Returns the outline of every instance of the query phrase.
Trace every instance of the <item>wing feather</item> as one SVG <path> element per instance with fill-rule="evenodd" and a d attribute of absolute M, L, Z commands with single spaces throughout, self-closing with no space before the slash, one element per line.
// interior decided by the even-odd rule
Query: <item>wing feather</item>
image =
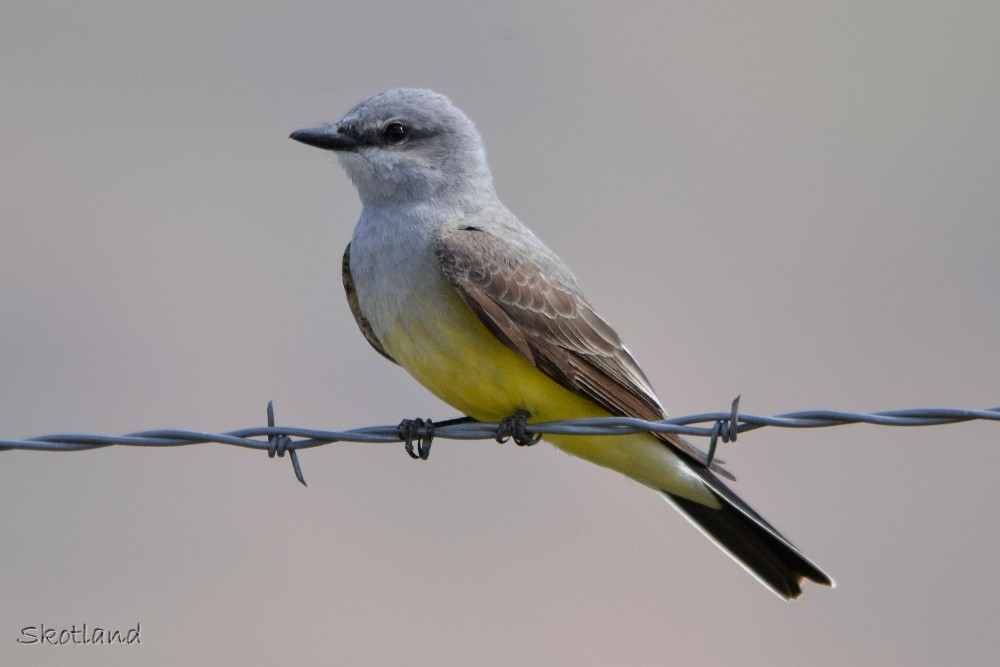
<path fill-rule="evenodd" d="M 375 334 L 368 319 L 361 312 L 350 266 L 350 242 L 345 249 L 342 261 L 342 279 L 348 304 L 358 326 L 368 343 L 380 354 L 394 363 L 397 363 L 385 349 Z"/>
<path fill-rule="evenodd" d="M 504 239 L 480 227 L 467 225 L 446 228 L 437 239 L 436 254 L 444 275 L 488 329 L 501 341 L 566 388 L 593 401 L 612 414 L 656 421 L 665 418 L 665 413 L 645 376 L 614 330 L 593 309 L 564 265 L 528 232 L 504 228 Z M 702 464 L 706 462 L 705 454 L 678 437 L 666 433 L 659 438 Z M 730 478 L 727 472 L 713 464 L 713 470 Z"/>

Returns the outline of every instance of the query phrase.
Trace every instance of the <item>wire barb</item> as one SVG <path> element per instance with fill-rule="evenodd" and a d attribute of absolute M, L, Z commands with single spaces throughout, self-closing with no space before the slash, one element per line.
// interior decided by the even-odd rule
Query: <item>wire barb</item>
<path fill-rule="evenodd" d="M 286 434 L 271 434 L 268 439 L 268 445 L 267 449 L 269 458 L 273 458 L 277 455 L 281 459 L 287 452 L 291 461 L 296 478 L 304 486 L 308 486 L 303 475 L 296 450 L 293 445 L 294 443 L 291 437 Z M 267 408 L 267 420 L 269 429 L 275 428 L 275 419 L 274 414 L 273 401 L 269 401 Z"/>
<path fill-rule="evenodd" d="M 721 437 L 723 443 L 736 442 L 739 428 L 738 409 L 741 395 L 737 395 L 732 402 L 730 415 L 728 418 L 717 420 L 712 428 L 709 447 L 705 464 L 710 470 L 715 458 L 718 441 Z"/>

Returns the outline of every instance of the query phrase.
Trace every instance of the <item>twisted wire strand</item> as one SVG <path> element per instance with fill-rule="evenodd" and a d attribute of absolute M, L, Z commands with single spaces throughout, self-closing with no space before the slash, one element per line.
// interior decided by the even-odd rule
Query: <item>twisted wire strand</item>
<path fill-rule="evenodd" d="M 403 435 L 400 425 L 371 426 L 341 431 L 320 430 L 275 425 L 273 405 L 268 403 L 268 426 L 242 429 L 221 433 L 171 429 L 150 430 L 116 436 L 81 434 L 53 434 L 20 439 L 0 439 L 0 451 L 17 450 L 62 452 L 88 450 L 113 446 L 154 447 L 172 447 L 214 443 L 267 451 L 270 457 L 289 455 L 298 481 L 305 484 L 297 454 L 301 450 L 341 442 L 368 444 L 409 443 L 410 439 L 430 442 L 433 437 L 454 440 L 497 440 L 510 425 L 474 421 L 462 418 L 436 423 L 414 420 L 419 424 Z M 1000 421 L 1000 406 L 985 409 L 921 408 L 882 411 L 866 413 L 829 410 L 810 410 L 763 416 L 737 413 L 740 397 L 736 397 L 730 411 L 695 414 L 655 422 L 623 417 L 577 419 L 524 424 L 528 436 L 552 434 L 573 435 L 613 435 L 647 431 L 710 438 L 708 461 L 713 461 L 718 440 L 734 442 L 738 434 L 766 427 L 797 428 L 818 428 L 862 423 L 884 426 L 925 426 L 951 424 L 977 420 Z M 711 426 L 694 426 L 707 423 Z"/>

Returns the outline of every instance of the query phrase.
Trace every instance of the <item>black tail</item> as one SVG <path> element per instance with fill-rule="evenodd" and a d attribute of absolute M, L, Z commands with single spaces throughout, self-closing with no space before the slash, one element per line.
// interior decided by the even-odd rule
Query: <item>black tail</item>
<path fill-rule="evenodd" d="M 831 578 L 796 549 L 792 544 L 716 477 L 702 468 L 700 473 L 721 503 L 722 508 L 713 508 L 662 491 L 664 497 L 747 570 L 779 596 L 791 601 L 802 594 L 800 583 L 804 578 L 831 587 L 835 585 Z"/>

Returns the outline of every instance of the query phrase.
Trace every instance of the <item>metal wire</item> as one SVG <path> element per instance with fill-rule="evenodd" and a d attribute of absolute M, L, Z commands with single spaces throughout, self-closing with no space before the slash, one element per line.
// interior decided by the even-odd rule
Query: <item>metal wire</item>
<path fill-rule="evenodd" d="M 501 440 L 511 436 L 511 422 L 488 423 L 462 418 L 434 423 L 429 420 L 404 420 L 400 425 L 363 427 L 342 431 L 328 431 L 275 425 L 273 405 L 268 402 L 268 426 L 216 433 L 171 429 L 150 430 L 118 436 L 75 434 L 53 434 L 17 440 L 0 439 L 0 450 L 57 451 L 82 451 L 112 446 L 167 447 L 214 443 L 267 451 L 270 457 L 289 455 L 297 480 L 306 485 L 297 454 L 301 450 L 339 442 L 378 444 L 405 442 L 412 456 L 413 441 L 420 443 L 420 453 L 429 453 L 432 438 L 459 440 Z M 812 428 L 862 423 L 886 426 L 923 426 L 951 424 L 975 420 L 1000 421 L 1000 406 L 981 410 L 938 408 L 903 409 L 868 413 L 822 410 L 801 411 L 769 416 L 738 414 L 739 396 L 729 411 L 697 414 L 654 422 L 622 417 L 580 419 L 516 424 L 527 438 L 534 441 L 544 434 L 582 435 L 611 435 L 644 432 L 672 433 L 681 435 L 710 438 L 708 461 L 713 462 L 718 440 L 734 442 L 738 434 L 765 427 Z M 706 423 L 712 426 L 693 426 Z"/>

